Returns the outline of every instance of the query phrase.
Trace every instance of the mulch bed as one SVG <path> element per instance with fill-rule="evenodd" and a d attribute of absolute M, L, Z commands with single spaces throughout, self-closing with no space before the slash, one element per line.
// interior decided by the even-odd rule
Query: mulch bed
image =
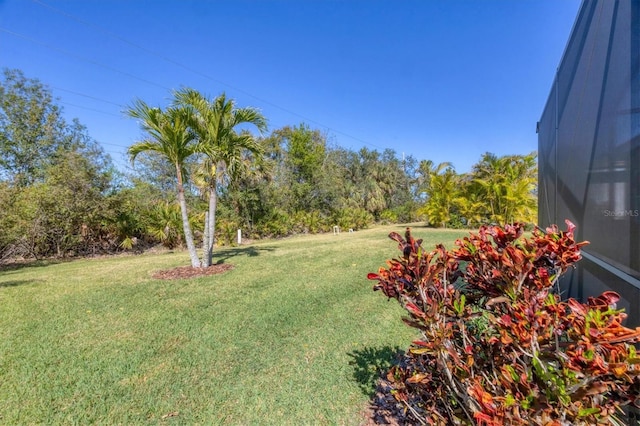
<path fill-rule="evenodd" d="M 196 268 L 189 266 L 178 267 L 168 270 L 158 271 L 151 276 L 156 279 L 168 280 L 193 278 L 223 273 L 234 268 L 234 266 L 230 264 L 216 264 L 208 267 Z"/>
<path fill-rule="evenodd" d="M 406 417 L 403 405 L 397 402 L 391 394 L 391 390 L 386 380 L 382 377 L 378 379 L 375 395 L 372 397 L 368 406 L 362 413 L 363 419 L 359 426 L 389 425 L 389 426 L 412 425 L 416 424 Z"/>
<path fill-rule="evenodd" d="M 359 426 L 370 426 L 387 425 L 392 426 L 409 425 L 412 423 L 402 423 L 392 411 L 379 406 L 374 402 L 362 412 L 363 419 Z"/>

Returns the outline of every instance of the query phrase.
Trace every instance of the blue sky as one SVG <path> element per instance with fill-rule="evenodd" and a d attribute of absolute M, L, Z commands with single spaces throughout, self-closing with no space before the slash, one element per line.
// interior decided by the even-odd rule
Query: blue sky
<path fill-rule="evenodd" d="M 257 106 L 269 120 L 270 130 L 303 122 L 326 133 L 331 143 L 347 148 L 392 149 L 420 160 L 451 161 L 459 172 L 467 172 L 485 151 L 499 155 L 528 153 L 537 149 L 536 122 L 541 114 L 580 4 L 580 0 L 233 0 L 173 0 L 0 0 L 0 67 L 18 68 L 49 86 L 70 119 L 76 116 L 121 168 L 128 164 L 123 152 L 142 135 L 136 122 L 121 113 L 137 97 L 153 105 L 166 106 L 172 90 L 189 86 L 213 97 L 224 91 L 241 106 Z"/>

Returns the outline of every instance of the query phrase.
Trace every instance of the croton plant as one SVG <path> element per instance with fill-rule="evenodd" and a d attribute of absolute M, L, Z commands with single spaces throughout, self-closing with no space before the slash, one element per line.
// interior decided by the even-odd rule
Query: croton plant
<path fill-rule="evenodd" d="M 482 226 L 478 232 L 456 242 L 456 249 L 449 251 L 439 244 L 433 251 L 425 251 L 407 228 L 405 238 L 394 232 L 388 236 L 399 244 L 402 255 L 387 262 L 388 266 L 367 277 L 378 282 L 373 286 L 390 298 L 395 298 L 409 314 L 402 320 L 421 332 L 400 361 L 383 377 L 384 397 L 402 422 L 418 424 L 449 425 L 496 425 L 522 424 L 545 425 L 587 425 L 620 423 L 623 406 L 637 402 L 640 379 L 640 359 L 633 344 L 640 341 L 640 328 L 632 329 L 623 325 L 626 314 L 615 306 L 620 297 L 610 290 L 581 304 L 575 299 L 562 300 L 557 289 L 558 278 L 581 258 L 579 249 L 588 242 L 574 242 L 574 225 L 567 221 L 567 231 L 560 231 L 557 226 L 535 230 L 529 238 L 523 237 L 524 225 Z"/>

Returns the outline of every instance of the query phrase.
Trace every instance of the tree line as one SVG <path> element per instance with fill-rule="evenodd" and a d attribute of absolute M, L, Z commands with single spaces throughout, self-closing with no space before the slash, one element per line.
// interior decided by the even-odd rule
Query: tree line
<path fill-rule="evenodd" d="M 211 99 L 192 89 L 184 88 L 173 93 L 171 103 L 163 109 L 136 99 L 125 113 L 139 122 L 145 136 L 127 149 L 135 168 L 121 172 L 77 119 L 67 123 L 49 89 L 37 79 L 26 78 L 20 70 L 4 69 L 0 87 L 0 261 L 8 258 L 88 255 L 142 249 L 161 243 L 167 247 L 188 246 L 193 266 L 211 265 L 214 246 L 233 243 L 237 228 L 250 238 L 281 237 L 293 234 L 328 232 L 336 225 L 344 229 L 362 229 L 374 223 L 403 223 L 421 221 L 435 227 L 474 227 L 483 223 L 535 222 L 536 214 L 536 154 L 501 156 L 485 153 L 468 173 L 457 173 L 450 163 L 435 164 L 429 160 L 420 160 L 387 149 L 382 152 L 365 148 L 350 151 L 333 143 L 328 135 L 303 123 L 284 127 L 267 132 L 267 118 L 252 107 L 239 107 L 223 94 Z M 201 259 L 196 252 L 197 246 L 203 249 Z"/>

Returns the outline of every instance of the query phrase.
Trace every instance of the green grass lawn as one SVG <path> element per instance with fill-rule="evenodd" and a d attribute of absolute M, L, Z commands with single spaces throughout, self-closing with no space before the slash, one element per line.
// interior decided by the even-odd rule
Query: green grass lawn
<path fill-rule="evenodd" d="M 379 369 L 388 366 L 397 350 L 406 348 L 415 333 L 399 321 L 402 313 L 396 302 L 370 290 L 373 284 L 365 275 L 383 265 L 386 258 L 398 255 L 395 243 L 386 237 L 392 229 L 402 233 L 402 226 L 384 226 L 354 233 L 300 237 L 216 250 L 216 260 L 236 266 L 224 274 L 186 280 L 162 281 L 151 278 L 152 272 L 189 264 L 186 252 L 113 257 L 58 263 L 39 263 L 19 268 L 0 270 L 0 424 L 296 424 L 360 424 Z M 464 231 L 431 230 L 415 226 L 414 235 L 425 239 L 424 247 L 430 249 L 440 241 L 450 248 L 455 238 L 468 234 Z"/>

